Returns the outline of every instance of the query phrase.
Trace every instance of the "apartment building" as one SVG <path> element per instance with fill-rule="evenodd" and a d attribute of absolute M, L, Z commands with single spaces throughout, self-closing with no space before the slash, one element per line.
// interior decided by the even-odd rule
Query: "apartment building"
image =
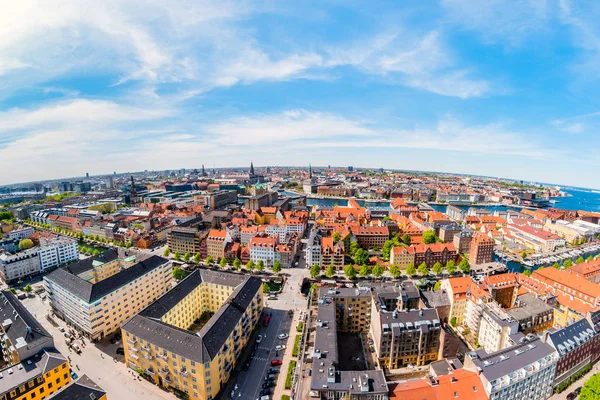
<path fill-rule="evenodd" d="M 450 218 L 456 221 L 462 222 L 466 217 L 467 216 L 467 212 L 465 210 L 453 205 L 448 205 L 446 209 L 446 215 Z"/>
<path fill-rule="evenodd" d="M 24 226 L 19 229 L 11 230 L 13 231 L 8 232 L 7 236 L 12 239 L 19 240 L 26 239 L 24 238 L 29 238 L 35 231 L 32 227 L 28 226 Z"/>
<path fill-rule="evenodd" d="M 314 265 L 318 265 L 322 267 L 321 258 L 321 242 L 322 238 L 316 229 L 310 231 L 307 241 L 305 249 L 305 257 L 307 269 Z"/>
<path fill-rule="evenodd" d="M 600 259 L 590 261 L 576 264 L 569 268 L 572 272 L 578 275 L 593 283 L 600 284 Z"/>
<path fill-rule="evenodd" d="M 157 299 L 123 325 L 122 330 L 126 365 L 135 370 L 141 369 L 154 383 L 168 390 L 175 390 L 194 400 L 214 399 L 226 383 L 261 316 L 264 307 L 261 281 L 254 277 L 207 270 L 196 270 L 172 289 Z M 197 323 L 205 313 L 213 313 L 212 317 L 202 326 Z"/>
<path fill-rule="evenodd" d="M 564 295 L 580 301 L 587 304 L 593 308 L 600 307 L 600 285 L 589 281 L 569 269 L 565 270 L 560 270 L 550 267 L 536 269 L 531 276 L 531 279 L 541 285 L 547 292 L 559 295 Z"/>
<path fill-rule="evenodd" d="M 511 343 L 509 339 L 511 335 L 515 335 L 518 331 L 519 327 L 519 322 L 513 319 L 508 313 L 503 310 L 495 303 L 487 303 L 484 308 L 478 333 L 478 341 L 480 346 L 488 352 L 494 352 L 508 347 Z"/>
<path fill-rule="evenodd" d="M 352 232 L 361 248 L 366 249 L 377 248 L 381 249 L 390 236 L 389 230 L 387 226 L 357 226 L 359 227 L 351 228 Z"/>
<path fill-rule="evenodd" d="M 481 287 L 475 283 L 472 283 L 467 293 L 466 305 L 465 309 L 464 322 L 472 332 L 479 332 L 481 320 L 483 315 L 484 305 L 492 301 L 492 297 L 486 289 Z"/>
<path fill-rule="evenodd" d="M 448 261 L 452 261 L 456 262 L 458 257 L 458 253 L 453 243 L 434 243 L 432 244 L 422 244 L 410 246 L 407 249 L 414 251 L 415 260 L 414 261 L 415 266 L 425 263 L 430 269 L 435 263 L 439 262 L 445 265 Z"/>
<path fill-rule="evenodd" d="M 479 374 L 485 390 L 490 400 L 545 400 L 552 394 L 553 383 L 558 359 L 558 354 L 550 345 L 543 342 L 535 335 L 524 337 L 515 345 L 497 352 L 489 353 L 484 350 L 473 351 L 465 355 L 464 368 Z"/>
<path fill-rule="evenodd" d="M 442 225 L 439 227 L 439 236 L 442 241 L 446 243 L 452 243 L 454 240 L 454 236 L 462 231 L 461 226 L 455 223 L 448 224 Z"/>
<path fill-rule="evenodd" d="M 472 281 L 470 277 L 458 277 L 444 280 L 441 281 L 441 289 L 448 293 L 451 305 L 450 310 L 450 321 L 455 320 L 457 325 L 464 323 L 466 307 L 467 299 L 467 293 L 471 287 Z"/>
<path fill-rule="evenodd" d="M 36 275 L 40 273 L 41 267 L 40 257 L 37 249 L 33 248 L 28 250 L 23 251 L 13 254 L 4 253 L 0 254 L 0 279 L 4 282 L 8 284 L 14 283 L 21 279 Z"/>
<path fill-rule="evenodd" d="M 1 291 L 0 296 L 0 317 L 2 324 L 0 331 L 2 338 L 1 344 L 4 365 L 0 370 L 0 400 L 18 400 L 43 399 L 70 383 L 71 379 L 68 360 L 55 349 L 52 337 L 10 291 Z"/>
<path fill-rule="evenodd" d="M 41 272 L 43 272 L 49 268 L 56 267 L 79 259 L 79 254 L 76 241 L 65 238 L 56 238 L 49 240 L 40 240 L 40 245 L 37 249 L 39 255 Z"/>
<path fill-rule="evenodd" d="M 573 375 L 585 367 L 594 363 L 600 356 L 600 334 L 594 330 L 594 328 L 588 319 L 582 319 L 557 331 L 547 332 L 545 335 L 545 342 L 549 344 L 558 352 L 559 358 L 556 369 L 555 386 L 567 380 Z"/>
<path fill-rule="evenodd" d="M 338 346 L 337 305 L 335 300 L 326 288 L 320 288 L 319 295 L 316 327 L 314 335 L 313 365 L 318 367 L 313 368 L 310 380 L 310 396 L 326 400 L 336 400 L 348 398 L 355 400 L 387 400 L 389 396 L 385 376 L 382 370 L 375 370 L 355 371 L 347 369 L 341 362 Z M 338 330 L 342 333 L 342 327 Z"/>
<path fill-rule="evenodd" d="M 394 386 L 391 392 L 390 400 L 410 400 L 437 399 L 442 400 L 456 398 L 460 399 L 479 400 L 488 400 L 487 396 L 478 375 L 474 372 L 462 368 L 458 368 L 453 365 L 445 368 L 448 372 L 438 375 L 431 370 L 426 378 L 404 380 Z M 448 363 L 447 360 L 442 360 L 436 363 Z"/>
<path fill-rule="evenodd" d="M 380 307 L 384 310 L 390 311 L 399 310 L 408 310 L 420 308 L 420 300 L 421 300 L 419 291 L 413 282 L 409 281 L 403 281 L 405 282 L 385 283 L 359 284 L 359 286 L 367 286 L 372 293 L 372 297 L 380 303 Z"/>
<path fill-rule="evenodd" d="M 566 245 L 566 240 L 553 233 L 543 230 L 534 228 L 530 226 L 520 226 L 509 224 L 507 228 L 510 234 L 519 242 L 537 252 L 553 252 L 557 247 Z"/>
<path fill-rule="evenodd" d="M 473 232 L 469 229 L 463 229 L 462 231 L 454 235 L 453 242 L 455 247 L 459 253 L 469 253 L 471 244 L 473 237 Z"/>
<path fill-rule="evenodd" d="M 172 266 L 169 260 L 155 255 L 139 261 L 133 256 L 126 258 L 118 258 L 115 251 L 104 256 L 94 257 L 58 269 L 43 278 L 51 306 L 56 315 L 72 324 L 92 340 L 100 340 L 118 330 L 122 324 L 169 289 L 172 276 Z"/>
<path fill-rule="evenodd" d="M 334 269 L 337 271 L 342 271 L 344 267 L 344 258 L 345 254 L 344 249 L 344 242 L 342 241 L 334 242 L 332 237 L 323 237 L 321 243 L 320 265 L 322 270 L 325 270 L 329 265 L 333 265 Z M 307 262 L 307 265 L 312 265 Z"/>
<path fill-rule="evenodd" d="M 105 391 L 86 375 L 84 374 L 71 384 L 63 388 L 51 395 L 46 399 L 51 400 L 107 400 L 107 396 Z"/>
<path fill-rule="evenodd" d="M 169 250 L 173 252 L 179 251 L 182 254 L 188 253 L 193 255 L 194 254 L 200 253 L 200 237 L 196 228 L 180 227 L 173 227 L 167 235 L 167 242 Z"/>
<path fill-rule="evenodd" d="M 473 239 L 470 246 L 469 257 L 469 262 L 476 265 L 488 263 L 492 262 L 493 260 L 495 241 L 491 238 L 482 234 L 476 234 Z"/>
<path fill-rule="evenodd" d="M 545 224 L 543 229 L 562 238 L 570 243 L 586 238 L 587 229 L 576 225 L 571 224 L 565 221 L 557 221 L 555 222 L 548 220 Z"/>
<path fill-rule="evenodd" d="M 213 259 L 218 260 L 225 257 L 225 249 L 227 244 L 232 241 L 230 237 L 226 230 L 221 230 L 211 229 L 206 239 L 207 251 L 207 256 L 211 256 Z"/>
<path fill-rule="evenodd" d="M 536 334 L 543 332 L 553 327 L 554 321 L 554 309 L 543 301 L 532 294 L 528 293 L 516 297 L 515 307 L 506 311 L 512 318 L 518 322 L 519 326 L 519 331 L 525 334 L 533 333 Z"/>
<path fill-rule="evenodd" d="M 492 298 L 504 308 L 511 308 L 515 303 L 520 285 L 517 278 L 517 274 L 510 273 L 487 276 L 484 279 L 484 285 L 489 292 Z"/>
<path fill-rule="evenodd" d="M 325 295 L 335 303 L 336 315 L 336 322 L 338 330 L 345 332 L 350 332 L 355 333 L 368 331 L 371 320 L 371 298 L 370 287 L 362 286 L 358 288 L 346 288 L 328 289 Z"/>
<path fill-rule="evenodd" d="M 272 266 L 275 260 L 275 256 L 277 244 L 277 238 L 272 237 L 268 236 L 256 236 L 251 239 L 249 243 L 250 255 L 251 260 L 256 263 L 262 260 L 265 266 Z"/>

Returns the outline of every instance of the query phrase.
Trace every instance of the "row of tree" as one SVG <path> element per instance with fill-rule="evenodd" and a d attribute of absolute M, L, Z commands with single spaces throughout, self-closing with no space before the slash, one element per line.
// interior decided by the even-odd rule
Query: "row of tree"
<path fill-rule="evenodd" d="M 105 243 L 111 245 L 129 248 L 134 244 L 129 241 L 126 242 L 122 241 L 117 241 L 113 239 L 105 238 L 94 235 L 83 234 L 82 232 L 75 232 L 71 230 L 64 228 L 53 226 L 46 224 L 34 222 L 27 220 L 29 224 L 67 236 L 69 236 L 79 240 L 79 241 L 83 241 L 84 239 L 101 243 Z"/>

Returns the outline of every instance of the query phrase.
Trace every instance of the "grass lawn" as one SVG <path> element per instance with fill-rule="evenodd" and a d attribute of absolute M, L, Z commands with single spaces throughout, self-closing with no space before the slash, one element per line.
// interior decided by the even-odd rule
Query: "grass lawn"
<path fill-rule="evenodd" d="M 287 390 L 291 389 L 292 383 L 292 379 L 294 371 L 296 366 L 296 362 L 295 360 L 291 360 L 288 367 L 288 370 L 285 383 L 285 389 Z"/>

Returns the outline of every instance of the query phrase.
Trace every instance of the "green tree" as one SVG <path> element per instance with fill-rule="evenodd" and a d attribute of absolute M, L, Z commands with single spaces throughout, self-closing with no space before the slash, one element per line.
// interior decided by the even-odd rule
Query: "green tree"
<path fill-rule="evenodd" d="M 433 273 L 434 273 L 437 275 L 441 275 L 443 271 L 443 265 L 440 263 L 442 262 L 437 262 L 433 265 L 432 269 Z"/>
<path fill-rule="evenodd" d="M 359 248 L 356 252 L 354 258 L 355 263 L 359 265 L 367 264 L 369 261 L 369 256 L 367 251 L 361 248 Z"/>
<path fill-rule="evenodd" d="M 556 269 L 560 269 L 560 264 L 557 262 L 556 262 L 551 266 Z"/>
<path fill-rule="evenodd" d="M 256 269 L 259 271 L 263 271 L 265 267 L 263 260 L 259 260 L 256 266 Z"/>
<path fill-rule="evenodd" d="M 580 264 L 584 262 L 585 261 L 583 257 L 581 255 L 580 257 L 576 259 L 575 263 L 578 264 Z"/>
<path fill-rule="evenodd" d="M 317 264 L 315 264 L 311 266 L 310 271 L 310 276 L 313 278 L 317 277 L 320 274 L 321 270 L 319 265 Z"/>
<path fill-rule="evenodd" d="M 418 267 L 418 271 L 421 276 L 425 276 L 429 275 L 430 272 L 428 267 L 426 263 L 422 262 Z"/>
<path fill-rule="evenodd" d="M 371 271 L 368 265 L 364 264 L 360 267 L 359 274 L 360 276 L 365 277 L 369 276 L 371 273 Z"/>
<path fill-rule="evenodd" d="M 378 264 L 376 265 L 375 265 L 372 271 L 373 275 L 377 278 L 379 278 L 384 274 L 385 270 L 383 266 Z"/>
<path fill-rule="evenodd" d="M 527 253 L 528 252 L 524 251 L 522 253 L 522 258 L 525 259 L 527 258 Z"/>
<path fill-rule="evenodd" d="M 360 249 L 360 248 L 359 244 L 355 241 L 352 241 L 350 245 L 350 253 L 351 257 L 354 257 L 356 252 Z"/>
<path fill-rule="evenodd" d="M 336 273 L 334 266 L 331 263 L 327 268 L 325 272 L 325 274 L 327 278 L 332 278 Z"/>
<path fill-rule="evenodd" d="M 189 252 L 187 252 L 185 253 L 183 258 L 185 262 L 188 262 L 192 256 L 191 255 Z"/>
<path fill-rule="evenodd" d="M 582 388 L 579 396 L 579 400 L 596 400 L 600 399 L 600 374 L 597 373 L 587 380 L 584 384 Z"/>
<path fill-rule="evenodd" d="M 163 253 L 164 256 L 167 257 L 169 256 L 171 252 L 170 249 L 166 248 Z"/>
<path fill-rule="evenodd" d="M 591 255 L 586 258 L 586 262 L 589 262 L 594 260 L 594 257 Z"/>
<path fill-rule="evenodd" d="M 526 269 L 523 271 L 523 275 L 527 276 L 531 276 L 532 275 L 532 271 L 528 269 Z"/>
<path fill-rule="evenodd" d="M 18 246 L 20 250 L 26 250 L 32 248 L 34 245 L 33 241 L 31 239 L 27 238 L 26 238 L 21 240 L 20 241 L 18 245 Z"/>
<path fill-rule="evenodd" d="M 456 317 L 452 317 L 450 321 L 450 325 L 453 327 L 456 327 L 457 325 L 457 321 Z"/>
<path fill-rule="evenodd" d="M 97 256 L 100 255 L 100 251 L 97 249 L 93 251 L 93 256 Z"/>
<path fill-rule="evenodd" d="M 272 271 L 276 274 L 278 274 L 282 269 L 281 262 L 279 261 L 275 261 L 272 267 Z"/>
<path fill-rule="evenodd" d="M 573 265 L 573 263 L 571 259 L 568 259 L 564 261 L 563 266 L 566 268 L 572 267 Z"/>
<path fill-rule="evenodd" d="M 209 265 L 213 265 L 214 263 L 214 258 L 210 255 L 208 256 L 207 256 L 206 260 L 206 264 Z"/>
<path fill-rule="evenodd" d="M 354 280 L 356 277 L 356 272 L 353 265 L 347 265 L 344 269 L 344 273 L 347 279 Z"/>
<path fill-rule="evenodd" d="M 193 262 L 197 264 L 199 263 L 201 259 L 201 255 L 200 253 L 196 253 L 193 258 Z"/>
<path fill-rule="evenodd" d="M 225 258 L 221 258 L 219 262 L 219 264 L 221 268 L 225 268 L 225 267 L 227 264 L 227 260 Z"/>
<path fill-rule="evenodd" d="M 29 284 L 27 284 L 23 289 L 24 292 L 29 293 L 32 291 L 32 286 Z"/>
<path fill-rule="evenodd" d="M 413 277 L 417 274 L 417 272 L 416 268 L 413 263 L 411 263 L 407 266 L 406 270 L 406 274 L 412 278 Z"/>
<path fill-rule="evenodd" d="M 405 245 L 410 246 L 411 244 L 411 236 L 407 234 L 404 234 L 402 237 L 402 241 Z"/>
<path fill-rule="evenodd" d="M 233 266 L 235 270 L 239 270 L 241 266 L 241 264 L 242 264 L 240 259 L 238 258 L 236 258 L 233 263 Z"/>
<path fill-rule="evenodd" d="M 339 232 L 335 231 L 334 233 L 333 231 L 332 238 L 334 243 L 340 241 L 341 239 L 341 234 Z"/>
<path fill-rule="evenodd" d="M 442 282 L 438 281 L 434 284 L 433 290 L 435 291 L 439 291 L 441 287 L 441 283 Z"/>
<path fill-rule="evenodd" d="M 432 244 L 436 242 L 437 240 L 437 238 L 434 231 L 432 230 L 428 230 L 423 233 L 423 243 L 428 244 Z"/>
<path fill-rule="evenodd" d="M 390 275 L 395 278 L 399 278 L 401 275 L 401 271 L 397 264 L 392 264 L 389 269 Z"/>
<path fill-rule="evenodd" d="M 457 268 L 454 260 L 449 260 L 446 264 L 446 268 L 447 272 L 451 275 L 455 273 Z"/>
<path fill-rule="evenodd" d="M 176 251 L 175 251 L 174 255 L 174 259 L 178 261 L 181 259 L 181 254 L 178 250 Z"/>
<path fill-rule="evenodd" d="M 246 265 L 246 269 L 249 271 L 253 271 L 255 268 L 255 262 L 254 264 L 253 260 L 249 260 Z"/>
<path fill-rule="evenodd" d="M 459 269 L 465 274 L 468 274 L 470 271 L 470 265 L 467 259 L 465 258 L 463 258 L 459 265 Z"/>
<path fill-rule="evenodd" d="M 179 267 L 175 267 L 172 271 L 172 276 L 177 280 L 181 280 L 185 278 L 186 274 L 186 272 L 180 268 Z"/>

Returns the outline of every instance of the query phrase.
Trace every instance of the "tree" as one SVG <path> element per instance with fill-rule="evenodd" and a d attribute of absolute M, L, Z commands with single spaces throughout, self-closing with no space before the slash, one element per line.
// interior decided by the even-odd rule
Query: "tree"
<path fill-rule="evenodd" d="M 223 268 L 227 265 L 227 260 L 225 258 L 221 258 L 219 262 L 220 267 Z"/>
<path fill-rule="evenodd" d="M 524 251 L 522 253 L 522 258 L 525 259 L 527 258 L 527 253 L 528 252 Z"/>
<path fill-rule="evenodd" d="M 528 277 L 532 275 L 532 271 L 528 269 L 526 269 L 523 271 L 523 275 L 528 276 Z"/>
<path fill-rule="evenodd" d="M 597 373 L 587 380 L 584 384 L 579 395 L 579 400 L 596 400 L 600 398 L 600 374 Z"/>
<path fill-rule="evenodd" d="M 353 265 L 347 265 L 344 269 L 344 273 L 347 279 L 354 280 L 356 277 L 356 272 Z"/>
<path fill-rule="evenodd" d="M 452 317 L 450 321 L 450 325 L 453 327 L 456 327 L 457 325 L 457 321 L 456 317 Z"/>
<path fill-rule="evenodd" d="M 412 278 L 413 277 L 417 274 L 417 271 L 413 263 L 411 263 L 407 266 L 406 270 L 406 274 Z"/>
<path fill-rule="evenodd" d="M 20 250 L 26 250 L 32 248 L 34 245 L 33 241 L 31 239 L 27 238 L 26 238 L 21 240 L 20 241 L 18 245 L 18 246 Z"/>
<path fill-rule="evenodd" d="M 263 260 L 259 260 L 256 266 L 256 269 L 259 271 L 263 271 L 265 267 Z"/>
<path fill-rule="evenodd" d="M 404 234 L 402 237 L 402 241 L 405 245 L 410 246 L 411 242 L 411 236 L 407 234 Z"/>
<path fill-rule="evenodd" d="M 467 259 L 465 258 L 463 258 L 459 265 L 460 270 L 465 274 L 468 274 L 470 271 L 470 265 Z"/>
<path fill-rule="evenodd" d="M 334 266 L 331 263 L 327 268 L 325 272 L 325 274 L 327 278 L 332 278 L 336 273 Z"/>
<path fill-rule="evenodd" d="M 451 275 L 455 273 L 457 268 L 454 260 L 449 260 L 446 264 L 446 268 L 447 272 Z"/>
<path fill-rule="evenodd" d="M 196 253 L 193 258 L 193 262 L 197 264 L 199 263 L 201 258 L 201 254 L 200 253 Z"/>
<path fill-rule="evenodd" d="M 317 264 L 315 264 L 311 266 L 310 271 L 310 276 L 313 278 L 317 277 L 320 274 L 321 270 L 319 265 Z"/>
<path fill-rule="evenodd" d="M 367 251 L 361 248 L 359 248 L 356 252 L 354 258 L 355 263 L 359 265 L 367 264 L 369 261 L 369 256 Z"/>
<path fill-rule="evenodd" d="M 129 240 L 125 245 L 126 248 L 130 248 L 132 245 L 132 244 Z"/>
<path fill-rule="evenodd" d="M 356 252 L 360 249 L 360 247 L 356 241 L 352 241 L 350 245 L 350 253 L 351 257 L 354 257 Z"/>
<path fill-rule="evenodd" d="M 576 259 L 575 263 L 578 264 L 580 264 L 584 262 L 585 261 L 583 257 L 581 255 L 580 257 Z"/>
<path fill-rule="evenodd" d="M 179 267 L 175 267 L 172 272 L 172 275 L 174 279 L 178 280 L 182 280 L 186 276 L 186 272 L 180 268 Z"/>
<path fill-rule="evenodd" d="M 93 256 L 97 256 L 100 255 L 100 251 L 97 249 L 93 251 Z"/>
<path fill-rule="evenodd" d="M 373 268 L 372 274 L 373 273 L 374 276 L 378 278 L 382 276 L 384 272 L 385 271 L 383 266 L 378 264 Z"/>
<path fill-rule="evenodd" d="M 589 262 L 594 260 L 594 257 L 591 255 L 586 258 L 586 262 Z"/>
<path fill-rule="evenodd" d="M 551 266 L 556 269 L 560 269 L 560 264 L 557 262 L 556 262 Z"/>
<path fill-rule="evenodd" d="M 401 276 L 401 272 L 400 269 L 397 264 L 392 264 L 389 269 L 389 272 L 392 277 L 397 278 Z"/>
<path fill-rule="evenodd" d="M 185 253 L 183 258 L 185 262 L 188 262 L 190 260 L 191 256 L 192 255 L 188 252 Z"/>
<path fill-rule="evenodd" d="M 439 262 L 437 262 L 433 265 L 432 270 L 436 275 L 441 275 L 443 271 L 443 265 Z"/>
<path fill-rule="evenodd" d="M 432 244 L 436 242 L 437 240 L 437 238 L 434 231 L 432 230 L 428 230 L 423 233 L 423 243 L 428 244 Z"/>
<path fill-rule="evenodd" d="M 434 284 L 433 290 L 435 291 L 439 291 L 441 287 L 441 283 L 442 282 L 438 281 Z"/>
<path fill-rule="evenodd" d="M 233 263 L 233 266 L 235 270 L 239 270 L 241 266 L 241 264 L 242 264 L 240 259 L 238 258 L 236 258 Z"/>
<path fill-rule="evenodd" d="M 246 265 L 246 269 L 249 271 L 253 271 L 255 268 L 255 262 L 254 264 L 253 260 L 249 260 Z"/>
<path fill-rule="evenodd" d="M 181 255 L 179 251 L 177 251 L 179 250 L 175 251 L 174 255 L 174 259 L 177 261 L 179 261 L 181 259 Z"/>
<path fill-rule="evenodd" d="M 211 265 L 215 264 L 214 263 L 214 258 L 210 255 L 208 256 L 207 256 L 206 260 L 206 264 Z"/>
<path fill-rule="evenodd" d="M 389 260 L 390 258 L 390 254 L 394 245 L 394 241 L 392 240 L 387 240 L 382 248 L 382 258 L 385 260 Z"/>
<path fill-rule="evenodd" d="M 365 264 L 364 264 L 360 267 L 359 274 L 360 276 L 365 277 L 369 276 L 371 273 L 371 271 L 369 267 Z"/>
<path fill-rule="evenodd" d="M 272 267 L 272 271 L 276 274 L 277 274 L 282 270 L 281 263 L 280 261 L 275 261 Z"/>
<path fill-rule="evenodd" d="M 30 284 L 27 284 L 23 289 L 24 292 L 29 293 L 32 291 L 32 288 Z"/>
<path fill-rule="evenodd" d="M 334 243 L 335 243 L 341 240 L 341 234 L 339 232 L 335 231 L 334 233 L 333 231 L 332 238 Z"/>
<path fill-rule="evenodd" d="M 573 263 L 571 259 L 568 259 L 564 261 L 563 266 L 566 268 L 572 267 L 573 265 Z"/>
<path fill-rule="evenodd" d="M 420 264 L 418 268 L 418 271 L 421 276 L 425 276 L 429 275 L 430 272 L 428 267 L 426 263 L 424 262 Z"/>

